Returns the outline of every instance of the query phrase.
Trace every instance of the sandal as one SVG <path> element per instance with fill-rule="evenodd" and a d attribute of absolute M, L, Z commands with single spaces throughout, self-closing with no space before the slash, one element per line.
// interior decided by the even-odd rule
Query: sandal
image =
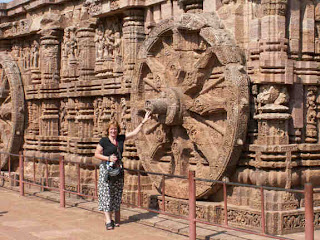
<path fill-rule="evenodd" d="M 113 221 L 111 221 L 114 227 L 120 227 L 120 223 L 118 223 L 112 220 Z"/>
<path fill-rule="evenodd" d="M 106 230 L 113 230 L 114 229 L 114 225 L 113 225 L 112 221 L 109 223 L 105 223 L 106 227 Z"/>

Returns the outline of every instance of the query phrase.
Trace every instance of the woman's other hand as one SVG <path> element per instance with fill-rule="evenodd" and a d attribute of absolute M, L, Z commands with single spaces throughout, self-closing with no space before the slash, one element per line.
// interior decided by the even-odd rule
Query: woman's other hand
<path fill-rule="evenodd" d="M 114 154 L 113 153 L 110 157 L 110 161 L 112 162 L 116 162 L 118 159 L 116 155 Z"/>

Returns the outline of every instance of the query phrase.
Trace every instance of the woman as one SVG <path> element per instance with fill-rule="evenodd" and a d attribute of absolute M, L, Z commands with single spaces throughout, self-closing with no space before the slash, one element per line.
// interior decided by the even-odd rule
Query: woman
<path fill-rule="evenodd" d="M 120 207 L 123 188 L 124 181 L 124 177 L 122 173 L 118 175 L 111 178 L 106 177 L 107 173 L 107 170 L 115 166 L 118 166 L 121 159 L 122 154 L 125 140 L 132 138 L 138 134 L 142 128 L 143 124 L 150 119 L 150 112 L 146 112 L 145 116 L 143 120 L 139 126 L 131 132 L 127 133 L 124 135 L 118 135 L 120 128 L 118 122 L 114 120 L 110 121 L 107 127 L 107 132 L 108 136 L 101 138 L 96 148 L 95 153 L 95 158 L 102 160 L 99 167 L 99 180 L 98 185 L 99 191 L 98 198 L 99 206 L 99 210 L 105 212 L 106 228 L 108 230 L 112 230 L 115 226 L 119 226 L 120 222 Z M 115 221 L 112 220 L 112 212 L 115 211 Z"/>

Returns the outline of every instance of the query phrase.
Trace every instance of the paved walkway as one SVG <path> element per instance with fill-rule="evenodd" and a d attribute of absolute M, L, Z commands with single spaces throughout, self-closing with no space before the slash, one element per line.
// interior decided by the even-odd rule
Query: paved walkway
<path fill-rule="evenodd" d="M 111 231 L 106 231 L 104 225 L 104 215 L 97 211 L 97 203 L 75 198 L 67 198 L 67 208 L 60 208 L 58 203 L 59 195 L 55 193 L 47 191 L 43 192 L 32 191 L 25 197 L 20 196 L 18 192 L 5 188 L 0 187 L 0 240 L 36 240 L 40 239 L 47 240 L 70 240 L 129 239 L 141 240 L 148 239 L 157 240 L 172 239 L 177 240 L 184 239 L 188 239 L 188 224 L 186 221 L 152 213 L 138 209 L 126 208 L 122 208 L 121 214 L 122 222 L 121 227 Z M 202 224 L 197 224 L 197 238 L 207 240 L 213 239 L 236 240 L 267 240 L 272 238 L 263 237 L 206 225 Z M 304 233 L 299 233 L 285 236 L 289 239 L 300 240 L 304 240 Z M 320 231 L 316 231 L 315 235 L 315 239 L 320 239 Z"/>
<path fill-rule="evenodd" d="M 161 240 L 174 239 L 179 240 L 186 239 L 186 237 L 159 229 L 154 228 L 133 222 L 126 222 L 119 227 L 112 231 L 106 231 L 104 227 L 104 218 L 102 214 L 97 213 L 74 207 L 60 208 L 58 203 L 35 197 L 22 197 L 16 192 L 2 188 L 0 188 L 0 240 L 36 240 L 40 239 L 47 240 L 77 240 L 122 239 Z"/>

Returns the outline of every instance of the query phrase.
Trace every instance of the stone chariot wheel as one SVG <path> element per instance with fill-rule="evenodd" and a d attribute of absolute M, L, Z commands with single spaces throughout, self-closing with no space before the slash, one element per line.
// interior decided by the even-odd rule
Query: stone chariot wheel
<path fill-rule="evenodd" d="M 19 69 L 16 63 L 12 60 L 10 56 L 5 54 L 0 54 L 0 152 L 7 152 L 17 154 L 20 149 L 23 138 L 24 120 L 24 95 L 21 77 Z M 1 168 L 6 167 L 8 162 L 8 155 L 1 154 Z"/>
<path fill-rule="evenodd" d="M 144 108 L 153 112 L 152 119 L 145 124 L 143 133 L 136 142 L 138 152 L 144 168 L 148 171 L 187 176 L 188 170 L 195 170 L 196 177 L 216 180 L 220 180 L 225 176 L 232 174 L 240 154 L 245 139 L 247 126 L 249 101 L 248 83 L 243 64 L 244 60 L 241 52 L 215 15 L 206 13 L 200 14 L 191 14 L 187 13 L 182 15 L 180 19 L 164 21 L 154 28 L 143 44 L 138 55 L 138 61 L 133 82 L 133 124 L 138 125 L 144 113 Z M 180 198 L 188 198 L 188 184 L 186 180 L 167 177 L 165 181 L 165 193 L 170 196 Z M 205 198 L 217 189 L 213 183 L 197 182 L 196 189 L 197 198 Z M 154 175 L 149 175 L 157 189 L 161 190 L 162 178 Z"/>

